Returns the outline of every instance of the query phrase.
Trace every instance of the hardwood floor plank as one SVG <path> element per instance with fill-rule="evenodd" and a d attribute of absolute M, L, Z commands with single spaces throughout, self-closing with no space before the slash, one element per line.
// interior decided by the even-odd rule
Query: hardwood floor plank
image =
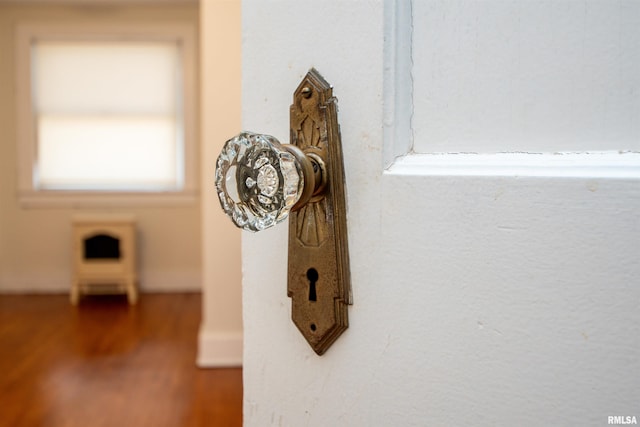
<path fill-rule="evenodd" d="M 238 426 L 242 424 L 242 369 L 199 369 L 195 366 L 198 330 L 201 316 L 201 294 L 185 294 L 143 294 L 137 306 L 129 306 L 126 297 L 104 296 L 84 298 L 77 307 L 71 306 L 66 295 L 44 296 L 0 295 L 0 426 L 121 427 Z"/>

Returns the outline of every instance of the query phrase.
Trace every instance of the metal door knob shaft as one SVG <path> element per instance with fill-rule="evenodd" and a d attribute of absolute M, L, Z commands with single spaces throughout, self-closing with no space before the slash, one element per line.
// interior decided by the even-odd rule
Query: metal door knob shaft
<path fill-rule="evenodd" d="M 260 231 L 270 227 L 286 219 L 291 211 L 298 209 L 306 203 L 312 195 L 317 194 L 322 186 L 322 177 L 323 161 L 317 156 L 304 154 L 300 149 L 292 145 L 283 145 L 273 136 L 247 132 L 243 132 L 226 142 L 217 160 L 215 180 L 218 196 L 223 210 L 239 228 L 251 231 Z"/>

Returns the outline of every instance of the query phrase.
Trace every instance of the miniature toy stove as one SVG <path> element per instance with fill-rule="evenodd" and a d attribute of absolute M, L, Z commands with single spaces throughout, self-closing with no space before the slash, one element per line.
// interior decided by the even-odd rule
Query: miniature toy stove
<path fill-rule="evenodd" d="M 73 218 L 73 242 L 74 276 L 70 296 L 72 304 L 77 304 L 81 294 L 103 294 L 126 293 L 130 304 L 135 304 L 137 300 L 136 246 L 135 235 L 135 219 L 131 216 L 95 215 L 97 216 L 79 216 Z"/>

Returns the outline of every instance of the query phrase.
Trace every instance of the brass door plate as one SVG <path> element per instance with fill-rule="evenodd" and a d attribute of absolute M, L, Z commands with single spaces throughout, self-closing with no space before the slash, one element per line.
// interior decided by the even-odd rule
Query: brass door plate
<path fill-rule="evenodd" d="M 337 101 L 332 92 L 332 88 L 315 69 L 311 69 L 294 92 L 294 100 L 290 110 L 290 143 L 300 149 L 313 161 L 316 184 L 314 193 L 306 204 L 291 212 L 289 219 L 288 294 L 292 299 L 292 320 L 316 353 L 322 355 L 348 327 L 348 307 L 352 302 L 347 232 L 345 180 L 340 132 L 337 117 Z"/>

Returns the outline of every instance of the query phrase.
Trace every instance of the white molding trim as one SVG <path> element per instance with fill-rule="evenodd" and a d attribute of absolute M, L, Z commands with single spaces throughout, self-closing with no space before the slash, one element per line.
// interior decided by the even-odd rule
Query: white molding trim
<path fill-rule="evenodd" d="M 198 337 L 198 354 L 196 363 L 198 367 L 205 368 L 230 367 L 238 367 L 242 366 L 243 358 L 243 332 L 215 332 L 205 331 L 202 325 Z"/>
<path fill-rule="evenodd" d="M 413 32 L 412 2 L 403 0 L 393 0 L 384 3 L 384 64 L 383 87 L 383 168 L 387 168 L 398 158 L 410 152 L 413 145 L 413 131 L 412 127 L 413 111 L 413 63 L 412 54 Z"/>
<path fill-rule="evenodd" d="M 400 158 L 385 171 L 385 175 L 412 176 L 507 176 L 586 178 L 635 179 L 640 179 L 640 152 L 624 152 L 604 151 L 602 152 L 567 153 L 502 153 L 484 154 L 464 153 L 412 154 Z"/>

